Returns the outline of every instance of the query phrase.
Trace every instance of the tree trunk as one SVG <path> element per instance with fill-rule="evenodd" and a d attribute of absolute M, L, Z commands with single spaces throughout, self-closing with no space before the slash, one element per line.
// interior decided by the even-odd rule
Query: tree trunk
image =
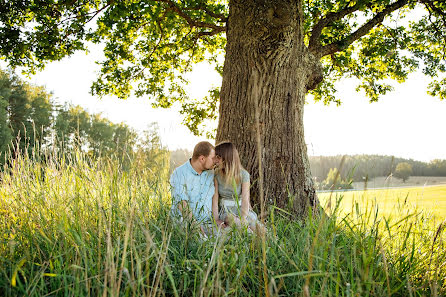
<path fill-rule="evenodd" d="M 264 181 L 263 186 L 266 205 L 275 205 L 280 208 L 291 210 L 300 218 L 305 216 L 310 206 L 317 207 L 318 201 L 313 184 L 304 136 L 303 115 L 306 92 L 322 79 L 321 64 L 310 53 L 304 44 L 302 23 L 303 15 L 300 1 L 272 0 L 232 0 L 229 4 L 229 11 L 226 54 L 220 100 L 220 115 L 217 133 L 217 142 L 228 140 L 234 142 L 239 151 L 242 164 L 251 174 L 251 194 L 253 205 L 259 205 L 259 164 L 257 147 L 260 140 L 262 166 Z"/>

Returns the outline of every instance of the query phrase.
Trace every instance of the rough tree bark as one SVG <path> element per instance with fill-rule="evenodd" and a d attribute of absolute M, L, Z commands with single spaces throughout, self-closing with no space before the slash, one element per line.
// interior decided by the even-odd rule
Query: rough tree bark
<path fill-rule="evenodd" d="M 259 128 L 264 181 L 265 204 L 293 210 L 294 214 L 301 218 L 305 216 L 310 206 L 318 206 L 318 201 L 313 184 L 304 136 L 303 116 L 305 99 L 305 93 L 322 80 L 322 69 L 320 63 L 308 50 L 303 41 L 302 19 L 303 17 L 301 1 L 291 0 L 231 0 L 227 28 L 227 42 L 220 101 L 220 116 L 217 134 L 217 143 L 224 140 L 233 141 L 238 148 L 243 166 L 251 173 L 252 190 L 251 194 L 254 204 L 259 204 L 259 164 L 256 141 Z"/>

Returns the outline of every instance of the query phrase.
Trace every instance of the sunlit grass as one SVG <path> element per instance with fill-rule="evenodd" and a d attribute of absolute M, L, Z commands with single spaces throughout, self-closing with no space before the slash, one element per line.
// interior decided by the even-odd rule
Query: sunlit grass
<path fill-rule="evenodd" d="M 175 224 L 169 215 L 170 202 L 167 169 L 168 163 L 135 164 L 124 172 L 114 160 L 92 161 L 80 153 L 68 157 L 51 156 L 46 162 L 23 158 L 16 159 L 2 172 L 0 186 L 0 296 L 271 296 L 440 296 L 446 294 L 446 277 L 445 232 L 427 216 L 411 211 L 403 216 L 383 217 L 377 208 L 353 207 L 353 211 L 347 216 L 342 205 L 348 200 L 332 201 L 330 216 L 308 217 L 305 222 L 291 221 L 280 211 L 268 216 L 266 243 L 266 263 L 263 259 L 261 238 L 236 230 L 225 235 L 204 241 L 186 225 Z"/>
<path fill-rule="evenodd" d="M 353 213 L 358 206 L 362 213 L 369 209 L 374 208 L 378 208 L 380 217 L 394 217 L 399 218 L 411 213 L 416 213 L 425 217 L 431 217 L 431 222 L 434 226 L 446 220 L 446 185 L 438 186 L 416 187 L 406 188 L 396 188 L 375 190 L 357 191 L 351 191 L 327 193 L 319 193 L 318 197 L 323 205 L 327 204 L 330 199 L 335 200 L 342 197 L 340 204 L 339 210 L 341 214 Z"/>

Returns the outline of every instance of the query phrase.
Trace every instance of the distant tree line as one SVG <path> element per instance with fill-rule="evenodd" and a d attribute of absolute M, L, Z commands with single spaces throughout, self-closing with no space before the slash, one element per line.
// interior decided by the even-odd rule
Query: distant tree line
<path fill-rule="evenodd" d="M 336 156 L 310 156 L 310 166 L 314 177 L 320 189 L 329 189 L 334 186 L 336 188 L 351 188 L 351 182 L 363 181 L 366 179 L 371 179 L 375 177 L 393 175 L 404 180 L 410 175 L 415 176 L 446 176 L 446 160 L 441 160 L 437 159 L 428 163 L 424 162 L 390 156 L 376 155 L 346 155 L 342 163 L 343 155 Z M 175 168 L 187 160 L 192 155 L 189 150 L 179 149 L 171 152 L 171 167 Z"/>
<path fill-rule="evenodd" d="M 153 154 L 167 154 L 166 150 L 162 149 L 156 126 L 152 125 L 142 135 L 138 135 L 135 130 L 122 123 L 118 124 L 113 123 L 99 114 L 91 114 L 79 106 L 56 104 L 52 98 L 52 94 L 48 92 L 42 87 L 29 84 L 25 82 L 11 72 L 0 70 L 0 166 L 6 163 L 11 158 L 16 158 L 18 154 L 26 154 L 31 155 L 37 149 L 41 152 L 47 150 L 56 150 L 67 153 L 79 150 L 94 158 L 103 157 L 112 157 L 122 161 L 121 164 L 128 164 L 134 159 L 159 160 Z M 151 157 L 144 157 L 150 152 Z"/>
<path fill-rule="evenodd" d="M 410 159 L 406 159 L 392 156 L 374 155 L 346 155 L 342 163 L 343 155 L 336 156 L 310 156 L 310 164 L 313 176 L 319 182 L 324 181 L 332 168 L 337 168 L 340 172 L 341 179 L 350 179 L 353 181 L 362 181 L 380 176 L 388 176 L 391 174 L 395 174 L 398 164 L 403 163 L 407 163 L 412 168 L 411 175 L 416 176 L 446 176 L 446 160 L 441 160 L 437 159 L 427 163 Z"/>

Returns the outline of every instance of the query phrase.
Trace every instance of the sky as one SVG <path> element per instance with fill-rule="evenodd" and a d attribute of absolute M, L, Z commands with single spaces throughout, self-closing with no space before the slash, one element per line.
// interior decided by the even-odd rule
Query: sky
<path fill-rule="evenodd" d="M 426 93 L 428 81 L 421 73 L 415 73 L 403 84 L 393 83 L 395 90 L 382 98 L 376 103 L 370 103 L 364 95 L 355 91 L 355 86 L 353 80 L 344 80 L 338 83 L 339 96 L 344 103 L 340 106 L 333 104 L 328 106 L 310 101 L 305 107 L 304 117 L 305 135 L 309 155 L 376 154 L 408 158 L 427 162 L 434 159 L 446 159 L 446 102 L 430 96 Z M 46 86 L 47 90 L 53 93 L 56 102 L 79 105 L 91 113 L 100 113 L 113 122 L 118 123 L 123 122 L 141 132 L 153 122 L 158 123 L 162 143 L 172 150 L 182 148 L 192 150 L 194 145 L 205 138 L 194 136 L 181 122 L 182 117 L 177 108 L 169 109 L 152 109 L 149 98 L 131 98 L 125 101 L 114 97 L 97 98 L 88 93 L 100 67 L 93 62 L 101 56 L 100 49 L 95 48 L 88 54 L 79 52 L 68 58 L 48 64 L 45 69 L 27 80 L 34 84 Z M 221 86 L 221 77 L 206 64 L 195 65 L 194 70 L 190 77 L 191 82 L 189 88 L 190 95 L 205 96 L 210 86 Z M 0 67 L 6 68 L 3 62 Z"/>

